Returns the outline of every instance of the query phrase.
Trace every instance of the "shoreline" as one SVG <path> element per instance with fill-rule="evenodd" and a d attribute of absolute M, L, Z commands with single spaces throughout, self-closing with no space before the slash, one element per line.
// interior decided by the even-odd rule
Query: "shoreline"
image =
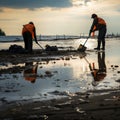
<path fill-rule="evenodd" d="M 41 42 L 52 41 L 50 42 L 55 41 L 67 41 L 72 40 L 83 39 L 83 40 L 88 38 L 87 36 L 83 37 L 79 37 L 73 38 L 75 37 L 71 38 L 60 38 L 46 39 L 38 39 L 38 42 Z M 11 40 L 6 40 L 2 41 L 4 40 L 0 41 L 0 43 L 10 43 L 17 42 L 15 43 L 24 42 L 24 40 L 22 39 L 17 40 L 19 39 L 17 39 L 13 40 L 15 39 Z M 120 37 L 106 37 L 105 39 L 107 40 L 112 39 L 120 40 Z M 97 37 L 91 38 L 93 37 L 90 38 L 88 39 L 94 39 L 92 40 L 97 39 Z M 7 37 L 7 36 L 6 35 L 6 37 Z M 21 37 L 21 36 L 20 35 L 20 37 Z"/>

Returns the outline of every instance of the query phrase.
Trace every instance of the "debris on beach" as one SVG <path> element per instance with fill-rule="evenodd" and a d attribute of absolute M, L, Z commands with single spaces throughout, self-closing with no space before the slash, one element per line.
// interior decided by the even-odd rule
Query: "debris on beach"
<path fill-rule="evenodd" d="M 58 47 L 56 46 L 51 46 L 47 44 L 45 47 L 45 51 L 58 51 Z"/>
<path fill-rule="evenodd" d="M 8 51 L 11 53 L 25 53 L 25 51 L 23 47 L 19 45 L 13 44 L 15 45 L 12 45 L 10 46 Z"/>

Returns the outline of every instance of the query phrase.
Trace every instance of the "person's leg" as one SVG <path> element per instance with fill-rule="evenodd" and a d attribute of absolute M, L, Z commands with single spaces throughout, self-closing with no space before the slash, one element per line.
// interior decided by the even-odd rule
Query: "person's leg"
<path fill-rule="evenodd" d="M 100 50 L 101 43 L 101 39 L 98 39 L 98 44 L 97 49 Z"/>
<path fill-rule="evenodd" d="M 102 42 L 102 49 L 105 50 L 105 39 L 106 31 L 106 27 L 103 28 L 99 30 L 98 39 L 99 43 L 98 41 L 98 47 L 100 50 L 101 44 Z"/>
<path fill-rule="evenodd" d="M 29 44 L 29 51 L 31 54 L 33 45 L 32 39 L 30 39 Z"/>
<path fill-rule="evenodd" d="M 102 38 L 103 36 L 102 43 L 102 49 L 105 50 L 105 37 L 106 33 L 106 29 L 105 27 L 102 31 L 103 33 Z"/>
<path fill-rule="evenodd" d="M 105 39 L 103 39 L 102 42 L 102 50 L 105 50 Z"/>
<path fill-rule="evenodd" d="M 97 50 L 100 50 L 102 39 L 102 34 L 103 34 L 102 30 L 99 30 L 98 35 L 98 41 Z"/>
<path fill-rule="evenodd" d="M 101 38 L 100 40 L 101 35 L 101 31 L 99 31 L 98 34 L 97 47 L 93 49 L 98 50 L 100 50 L 101 42 Z"/>
<path fill-rule="evenodd" d="M 28 35 L 26 31 L 25 33 L 23 33 L 24 44 L 24 48 L 27 52 L 28 48 Z"/>
<path fill-rule="evenodd" d="M 33 47 L 32 42 L 32 36 L 29 32 L 28 35 L 28 52 L 31 53 L 32 51 L 32 45 Z"/>

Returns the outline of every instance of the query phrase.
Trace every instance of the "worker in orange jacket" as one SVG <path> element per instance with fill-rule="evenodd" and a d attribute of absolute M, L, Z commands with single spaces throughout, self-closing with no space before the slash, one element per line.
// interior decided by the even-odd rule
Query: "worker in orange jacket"
<path fill-rule="evenodd" d="M 31 53 L 33 48 L 33 38 L 37 44 L 38 44 L 36 36 L 36 29 L 33 22 L 29 22 L 28 24 L 24 25 L 23 26 L 22 33 L 24 41 L 25 48 L 26 52 Z"/>
<path fill-rule="evenodd" d="M 105 20 L 99 17 L 95 14 L 92 14 L 91 19 L 92 17 L 93 21 L 92 25 L 90 29 L 89 36 L 91 36 L 91 32 L 94 36 L 94 32 L 98 30 L 98 43 L 97 48 L 93 48 L 96 50 L 100 50 L 101 44 L 102 42 L 102 50 L 105 50 L 105 40 L 106 30 L 107 32 L 106 24 Z"/>

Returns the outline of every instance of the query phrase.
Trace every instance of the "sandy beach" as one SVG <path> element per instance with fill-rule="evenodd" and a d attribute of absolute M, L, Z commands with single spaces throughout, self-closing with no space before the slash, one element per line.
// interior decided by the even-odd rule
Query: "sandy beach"
<path fill-rule="evenodd" d="M 47 52 L 40 50 L 36 49 L 32 54 L 16 54 L 10 53 L 5 50 L 0 50 L 0 97 L 0 119 L 3 120 L 9 119 L 10 120 L 19 120 L 24 119 L 29 120 L 33 120 L 37 119 L 42 120 L 57 120 L 55 119 L 62 120 L 103 120 L 107 119 L 112 120 L 120 120 L 120 113 L 119 115 L 120 108 L 120 89 L 119 91 L 120 85 L 120 65 L 119 60 L 120 62 L 119 51 L 119 40 L 115 41 L 107 41 L 106 50 L 107 51 L 98 53 L 88 48 L 85 53 L 81 53 L 75 50 L 60 51 L 54 52 Z M 99 81 L 95 81 L 89 68 L 89 63 L 94 64 L 97 70 L 99 66 L 98 63 L 101 55 L 105 57 L 104 61 L 106 65 L 106 75 Z M 34 63 L 28 67 L 37 65 L 37 74 L 32 75 L 35 79 L 34 83 L 33 83 L 24 79 L 24 73 L 26 69 L 26 63 L 30 63 Z M 88 42 L 88 46 L 90 45 Z"/>

